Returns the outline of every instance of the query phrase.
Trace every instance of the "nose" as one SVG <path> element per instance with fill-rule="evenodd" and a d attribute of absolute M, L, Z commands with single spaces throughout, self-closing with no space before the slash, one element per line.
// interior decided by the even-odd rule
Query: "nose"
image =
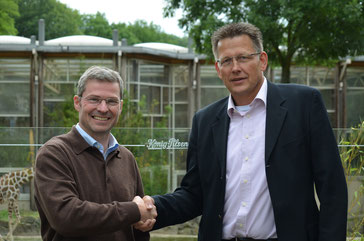
<path fill-rule="evenodd" d="M 235 72 L 240 72 L 241 70 L 240 69 L 240 65 L 238 61 L 237 62 L 236 58 L 233 58 L 232 65 L 232 71 Z"/>
<path fill-rule="evenodd" d="M 107 112 L 108 110 L 108 105 L 106 104 L 106 100 L 101 100 L 101 103 L 97 106 L 97 110 L 101 112 Z"/>

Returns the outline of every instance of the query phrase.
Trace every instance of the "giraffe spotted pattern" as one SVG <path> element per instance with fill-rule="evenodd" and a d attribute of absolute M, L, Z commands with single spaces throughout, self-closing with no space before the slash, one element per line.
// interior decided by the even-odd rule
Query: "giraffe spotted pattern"
<path fill-rule="evenodd" d="M 20 187 L 24 184 L 30 181 L 34 176 L 34 171 L 33 167 L 21 170 L 7 173 L 0 178 L 0 205 L 8 201 L 8 210 L 9 232 L 7 236 L 7 239 L 13 240 L 12 234 L 14 230 L 20 221 L 20 214 L 18 206 L 18 200 L 20 193 Z M 15 223 L 12 222 L 13 214 L 15 214 L 16 218 Z M 0 240 L 2 240 L 1 234 L 0 236 Z"/>

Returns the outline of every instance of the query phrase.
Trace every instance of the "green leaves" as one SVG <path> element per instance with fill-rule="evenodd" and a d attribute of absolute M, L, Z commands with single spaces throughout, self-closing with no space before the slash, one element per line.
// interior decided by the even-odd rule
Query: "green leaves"
<path fill-rule="evenodd" d="M 39 19 L 44 19 L 46 28 L 45 36 L 46 40 L 64 36 L 72 35 L 81 33 L 79 27 L 81 24 L 81 20 L 79 12 L 75 10 L 69 9 L 66 5 L 59 2 L 55 0 L 19 0 L 18 3 L 20 16 L 16 20 L 15 26 L 18 31 L 20 36 L 29 37 L 33 35 L 38 36 L 38 23 Z"/>
<path fill-rule="evenodd" d="M 0 35 L 13 35 L 17 34 L 17 31 L 14 25 L 14 18 L 18 16 L 19 16 L 18 7 L 15 1 L 13 0 L 0 0 Z"/>
<path fill-rule="evenodd" d="M 38 23 L 39 19 L 45 19 L 45 36 L 46 40 L 66 36 L 82 34 L 107 38 L 112 39 L 112 29 L 118 29 L 120 38 L 126 38 L 130 45 L 137 43 L 148 42 L 161 42 L 180 45 L 187 47 L 188 43 L 187 38 L 182 38 L 169 34 L 163 32 L 160 26 L 152 23 L 148 23 L 143 20 L 138 20 L 133 23 L 114 23 L 110 24 L 107 19 L 104 13 L 98 12 L 95 14 L 81 14 L 76 10 L 70 8 L 56 0 L 18 0 L 19 10 L 17 14 L 18 5 L 12 0 L 0 0 L 0 34 L 10 34 L 15 35 L 17 29 L 20 36 L 29 37 L 33 35 L 38 36 Z M 3 9 L 6 9 L 9 14 L 5 16 Z M 15 20 L 15 29 L 14 26 L 14 18 Z M 14 7 L 15 11 L 11 11 Z"/>
<path fill-rule="evenodd" d="M 298 64 L 332 63 L 331 59 L 337 61 L 339 57 L 350 55 L 359 55 L 364 53 L 364 12 L 363 2 L 356 0 L 317 0 L 313 1 L 291 0 L 203 0 L 166 0 L 167 4 L 165 11 L 165 16 L 172 16 L 177 9 L 182 9 L 183 15 L 179 22 L 195 41 L 197 51 L 211 56 L 211 46 L 209 40 L 213 32 L 221 25 L 232 22 L 246 21 L 255 25 L 261 29 L 264 39 L 264 46 L 269 55 L 270 62 L 274 65 L 278 64 L 282 65 L 282 82 L 289 82 L 289 71 L 290 63 L 294 61 Z"/>
<path fill-rule="evenodd" d="M 350 194 L 349 198 L 348 215 L 350 226 L 348 230 L 348 237 L 363 237 L 363 233 L 361 233 L 364 222 L 364 218 L 362 215 L 361 200 L 363 200 L 364 192 L 364 184 L 363 180 L 364 166 L 364 157 L 363 153 L 364 137 L 364 122 L 355 127 L 353 127 L 349 133 L 344 133 L 341 138 L 340 145 L 340 152 L 342 163 L 346 176 L 349 193 Z"/>
<path fill-rule="evenodd" d="M 112 29 L 107 19 L 106 18 L 105 14 L 98 12 L 97 11 L 96 15 L 90 14 L 86 14 L 81 17 L 82 21 L 82 25 L 81 29 L 85 35 L 97 36 L 106 38 L 110 38 L 112 35 Z"/>
<path fill-rule="evenodd" d="M 119 23 L 115 24 L 115 23 L 111 24 L 112 29 L 118 29 L 120 38 L 125 38 L 128 40 L 128 44 L 131 45 L 138 43 L 149 42 L 160 42 L 174 44 L 187 47 L 188 43 L 187 38 L 180 38 L 176 36 L 169 34 L 165 33 L 161 30 L 160 26 L 153 23 L 153 22 L 148 24 L 145 20 L 137 20 L 132 24 Z"/>

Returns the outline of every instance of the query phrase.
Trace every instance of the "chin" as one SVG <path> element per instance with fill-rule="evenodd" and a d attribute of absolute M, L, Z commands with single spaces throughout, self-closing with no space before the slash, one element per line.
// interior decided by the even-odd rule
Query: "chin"
<path fill-rule="evenodd" d="M 100 133 L 109 132 L 111 130 L 110 126 L 96 126 L 98 127 L 94 127 L 92 128 L 95 133 Z"/>

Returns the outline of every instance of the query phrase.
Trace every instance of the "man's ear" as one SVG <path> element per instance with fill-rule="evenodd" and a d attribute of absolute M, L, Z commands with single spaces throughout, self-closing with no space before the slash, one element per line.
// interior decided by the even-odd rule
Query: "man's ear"
<path fill-rule="evenodd" d="M 262 73 L 263 72 L 267 69 L 268 63 L 268 56 L 266 52 L 264 51 L 262 51 L 260 55 L 261 69 Z"/>
<path fill-rule="evenodd" d="M 80 97 L 77 95 L 76 94 L 73 98 L 74 102 L 74 107 L 79 113 L 80 107 L 80 105 L 81 97 Z"/>
<path fill-rule="evenodd" d="M 218 77 L 221 79 L 221 73 L 220 68 L 218 62 L 215 62 L 215 68 L 217 72 Z"/>

